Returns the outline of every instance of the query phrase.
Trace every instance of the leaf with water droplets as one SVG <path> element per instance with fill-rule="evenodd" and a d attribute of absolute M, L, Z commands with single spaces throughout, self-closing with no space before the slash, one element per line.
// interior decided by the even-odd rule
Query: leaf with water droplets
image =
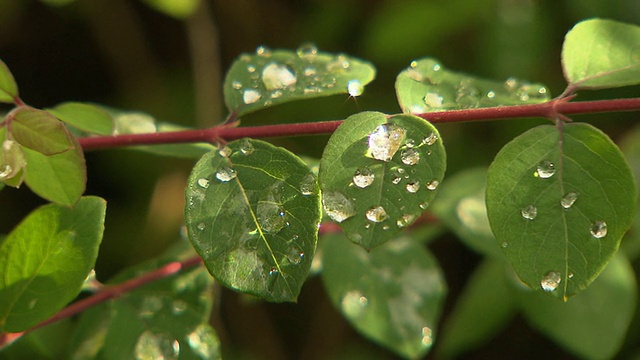
<path fill-rule="evenodd" d="M 600 276 L 584 292 L 565 303 L 555 301 L 546 296 L 536 293 L 520 291 L 520 302 L 525 317 L 531 324 L 555 342 L 581 358 L 588 359 L 613 359 L 623 343 L 636 310 L 637 288 L 633 269 L 624 255 L 618 254 L 602 272 Z"/>
<path fill-rule="evenodd" d="M 178 274 L 158 280 L 129 292 L 126 295 L 109 300 L 83 312 L 71 342 L 71 353 L 73 359 L 215 359 L 219 358 L 219 345 L 215 331 L 207 324 L 213 305 L 213 279 L 202 265 L 189 269 L 184 269 Z M 197 255 L 187 241 L 179 241 L 161 257 L 127 269 L 108 281 L 110 285 L 117 284 L 127 281 L 173 262 L 187 259 Z"/>
<path fill-rule="evenodd" d="M 50 317 L 65 306 L 78 295 L 86 277 L 94 266 L 103 232 L 106 201 L 96 197 L 83 197 L 72 208 L 55 204 L 46 205 L 37 209 L 21 222 L 0 244 L 0 330 L 11 332 L 23 331 Z"/>
<path fill-rule="evenodd" d="M 374 112 L 364 112 L 350 117 L 334 132 L 326 147 L 320 163 L 319 179 L 323 194 L 323 203 L 326 214 L 341 226 L 352 241 L 370 249 L 388 240 L 421 215 L 435 195 L 438 185 L 443 178 L 446 165 L 446 154 L 436 129 L 427 121 L 411 115 L 399 115 L 388 118 L 385 114 Z"/>
<path fill-rule="evenodd" d="M 403 71 L 397 77 L 395 86 L 398 100 L 403 112 L 416 114 L 429 112 L 462 109 L 492 107 L 504 105 L 517 105 L 541 103 L 550 100 L 548 89 L 540 84 L 524 82 L 511 77 L 503 82 L 483 79 L 445 69 L 438 61 L 430 58 L 425 58 L 413 62 Z"/>
<path fill-rule="evenodd" d="M 332 235 L 323 238 L 323 265 L 322 280 L 332 302 L 359 332 L 383 346 L 406 358 L 421 358 L 430 350 L 434 341 L 438 320 L 447 290 L 443 275 L 435 259 L 422 245 L 409 238 L 397 238 L 369 252 L 349 242 L 344 235 Z"/>
<path fill-rule="evenodd" d="M 636 186 L 628 165 L 617 147 L 604 133 L 587 124 L 571 123 L 558 127 L 547 125 L 534 128 L 514 139 L 499 152 L 489 170 L 486 198 L 490 224 L 499 243 L 508 243 L 502 249 L 521 279 L 531 287 L 565 300 L 586 288 L 597 276 L 617 250 L 622 236 L 630 226 L 636 210 Z"/>
<path fill-rule="evenodd" d="M 321 52 L 312 45 L 300 47 L 297 51 L 277 50 L 272 51 L 264 47 L 259 47 L 254 54 L 242 54 L 233 64 L 226 77 L 224 88 L 225 103 L 230 110 L 240 116 L 257 111 L 266 107 L 293 101 L 321 97 L 338 94 L 361 95 L 365 86 L 375 78 L 375 68 L 370 63 L 343 55 L 337 55 Z"/>
<path fill-rule="evenodd" d="M 600 19 L 590 19 L 577 24 L 567 33 L 562 50 L 562 62 L 564 74 L 570 86 L 579 89 L 589 89 L 608 88 L 640 84 L 640 27 L 610 20 Z"/>
<path fill-rule="evenodd" d="M 186 192 L 187 207 L 185 211 L 186 223 L 190 239 L 211 273 L 221 283 L 233 289 L 259 296 L 270 301 L 295 301 L 308 274 L 316 247 L 318 226 L 321 214 L 319 188 L 308 167 L 298 157 L 286 150 L 258 140 L 244 139 L 227 144 L 232 154 L 226 157 L 215 151 L 205 154 L 195 166 L 190 177 Z M 249 144 L 252 150 L 247 152 Z"/>

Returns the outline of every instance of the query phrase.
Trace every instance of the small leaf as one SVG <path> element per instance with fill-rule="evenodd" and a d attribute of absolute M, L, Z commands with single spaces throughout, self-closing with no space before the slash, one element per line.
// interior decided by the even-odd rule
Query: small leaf
<path fill-rule="evenodd" d="M 21 107 L 11 113 L 8 117 L 11 122 L 11 137 L 22 146 L 36 151 L 45 155 L 52 155 L 59 154 L 73 148 L 75 143 L 71 140 L 72 136 L 60 121 L 48 112 L 26 107 Z"/>
<path fill-rule="evenodd" d="M 421 358 L 430 350 L 434 340 L 441 309 L 447 290 L 443 275 L 435 259 L 423 246 L 407 238 L 397 238 L 369 252 L 351 243 L 342 234 L 323 237 L 323 267 L 322 280 L 332 302 L 360 333 L 401 356 L 408 358 Z"/>
<path fill-rule="evenodd" d="M 430 58 L 426 58 L 412 62 L 409 67 L 400 73 L 396 80 L 396 91 L 399 103 L 404 113 L 422 113 L 438 111 L 490 107 L 505 105 L 516 105 L 542 103 L 549 100 L 549 93 L 546 87 L 540 84 L 523 82 L 514 78 L 510 78 L 503 82 L 487 80 L 448 70 L 435 60 Z"/>
<path fill-rule="evenodd" d="M 548 125 L 536 127 L 514 139 L 499 152 L 489 170 L 486 198 L 489 220 L 497 240 L 522 281 L 530 286 L 565 300 L 588 286 L 602 270 L 618 248 L 621 238 L 632 222 L 636 211 L 636 186 L 628 165 L 615 145 L 604 133 L 587 124 L 570 123 L 559 129 Z"/>
<path fill-rule="evenodd" d="M 91 104 L 75 102 L 67 102 L 58 105 L 51 109 L 46 110 L 62 121 L 85 132 L 100 135 L 111 135 L 114 130 L 114 121 L 110 114 L 106 111 L 97 106 Z"/>
<path fill-rule="evenodd" d="M 439 183 L 443 180 L 446 164 L 446 154 L 438 132 L 430 123 L 412 115 L 399 115 L 388 118 L 382 113 L 364 112 L 349 117 L 334 133 L 325 148 L 320 165 L 319 179 L 323 194 L 323 203 L 326 214 L 341 225 L 350 240 L 370 249 L 389 240 L 421 215 L 434 197 Z"/>
<path fill-rule="evenodd" d="M 18 88 L 14 78 L 11 72 L 8 67 L 4 62 L 0 60 L 0 102 L 9 103 L 14 103 L 14 99 L 18 97 Z"/>
<path fill-rule="evenodd" d="M 72 208 L 51 204 L 38 208 L 17 226 L 0 245 L 0 329 L 11 332 L 23 331 L 46 319 L 61 309 L 77 296 L 87 275 L 94 266 L 103 232 L 106 203 L 103 199 L 95 197 L 84 197 Z"/>
<path fill-rule="evenodd" d="M 360 95 L 364 86 L 375 78 L 375 68 L 370 63 L 343 55 L 336 55 L 320 52 L 313 46 L 302 46 L 296 52 L 281 50 L 272 51 L 260 46 L 255 55 L 243 54 L 233 64 L 226 77 L 224 88 L 225 103 L 230 110 L 240 116 L 274 105 L 297 100 L 314 98 L 338 94 Z"/>
<path fill-rule="evenodd" d="M 180 19 L 184 19 L 188 17 L 196 11 L 199 5 L 201 0 L 142 0 L 154 9 L 172 17 Z"/>
<path fill-rule="evenodd" d="M 567 33 L 562 50 L 562 62 L 564 74 L 570 86 L 579 89 L 587 89 L 610 88 L 631 85 L 640 84 L 640 27 L 610 20 L 598 19 L 590 19 L 577 24 Z"/>
<path fill-rule="evenodd" d="M 227 147 L 204 155 L 191 172 L 186 193 L 187 206 L 185 212 L 186 223 L 191 242 L 202 257 L 211 274 L 225 286 L 276 302 L 295 301 L 308 274 L 316 247 L 318 226 L 321 216 L 319 191 L 315 177 L 298 157 L 286 150 L 258 140 L 243 139 L 229 143 Z"/>
<path fill-rule="evenodd" d="M 84 193 L 86 184 L 86 171 L 84 154 L 75 138 L 71 137 L 73 145 L 73 149 L 64 152 L 56 155 L 47 156 L 27 148 L 23 149 L 27 163 L 25 175 L 25 182 L 33 192 L 45 199 L 63 205 L 73 205 L 80 197 Z"/>
<path fill-rule="evenodd" d="M 636 309 L 637 287 L 633 269 L 626 258 L 622 254 L 613 258 L 611 262 L 589 288 L 579 295 L 565 303 L 555 301 L 539 294 L 528 292 L 522 294 L 521 298 L 524 315 L 532 325 L 538 328 L 540 332 L 583 359 L 613 359 L 623 343 Z"/>

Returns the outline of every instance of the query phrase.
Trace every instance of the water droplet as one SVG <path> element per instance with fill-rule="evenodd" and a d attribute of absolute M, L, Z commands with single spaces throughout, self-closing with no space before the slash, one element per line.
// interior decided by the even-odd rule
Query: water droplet
<path fill-rule="evenodd" d="M 403 228 L 409 225 L 415 220 L 415 216 L 411 214 L 403 214 L 397 221 L 396 223 L 398 228 Z"/>
<path fill-rule="evenodd" d="M 425 104 L 426 104 L 428 108 L 440 108 L 443 106 L 444 98 L 439 94 L 435 92 L 429 92 L 424 96 L 423 100 Z"/>
<path fill-rule="evenodd" d="M 432 330 L 428 327 L 423 327 L 422 330 L 422 345 L 425 347 L 430 347 L 433 343 Z"/>
<path fill-rule="evenodd" d="M 566 209 L 567 209 L 571 208 L 576 201 L 578 197 L 578 194 L 574 192 L 569 192 L 562 198 L 561 202 L 561 206 Z"/>
<path fill-rule="evenodd" d="M 234 89 L 239 90 L 242 88 L 242 83 L 240 81 L 234 80 L 231 84 Z"/>
<path fill-rule="evenodd" d="M 408 182 L 405 186 L 406 191 L 407 191 L 410 193 L 415 193 L 419 190 L 420 186 L 420 184 L 418 181 L 414 181 L 412 182 Z"/>
<path fill-rule="evenodd" d="M 234 169 L 227 167 L 223 167 L 223 168 L 217 171 L 215 177 L 219 180 L 223 182 L 227 182 L 235 178 L 236 177 L 236 173 Z"/>
<path fill-rule="evenodd" d="M 168 335 L 162 334 L 156 334 L 149 330 L 147 330 L 140 335 L 135 346 L 135 355 L 136 359 L 159 359 L 170 360 L 178 358 L 180 350 L 179 342 Z"/>
<path fill-rule="evenodd" d="M 212 359 L 217 351 L 217 342 L 212 342 L 211 339 L 215 339 L 213 332 L 210 327 L 206 324 L 200 324 L 194 331 L 190 333 L 186 336 L 188 344 L 192 351 L 198 358 L 203 359 Z"/>
<path fill-rule="evenodd" d="M 355 215 L 355 208 L 354 204 L 341 193 L 337 191 L 327 191 L 322 194 L 322 199 L 323 207 L 328 216 L 335 221 L 339 223 Z"/>
<path fill-rule="evenodd" d="M 256 49 L 256 55 L 263 57 L 270 57 L 271 55 L 271 51 L 268 47 L 264 46 L 258 46 Z"/>
<path fill-rule="evenodd" d="M 188 306 L 188 305 L 185 301 L 181 300 L 177 299 L 179 300 L 174 300 L 172 303 L 172 313 L 176 315 L 179 315 L 183 313 L 187 310 Z"/>
<path fill-rule="evenodd" d="M 607 234 L 607 226 L 606 222 L 602 221 L 595 221 L 591 226 L 590 228 L 590 232 L 593 237 L 599 239 L 605 237 Z"/>
<path fill-rule="evenodd" d="M 210 181 L 208 179 L 204 178 L 199 178 L 197 181 L 197 183 L 200 187 L 205 188 L 205 189 L 209 187 Z"/>
<path fill-rule="evenodd" d="M 391 180 L 392 184 L 394 184 L 396 185 L 400 183 L 402 179 L 403 178 L 397 175 L 393 174 L 392 175 Z"/>
<path fill-rule="evenodd" d="M 436 189 L 439 185 L 439 181 L 435 180 L 430 180 L 426 185 L 427 189 L 432 191 Z"/>
<path fill-rule="evenodd" d="M 505 82 L 505 88 L 509 91 L 515 91 L 519 83 L 518 84 L 518 80 L 512 77 L 509 77 Z"/>
<path fill-rule="evenodd" d="M 244 91 L 243 96 L 243 100 L 245 104 L 251 104 L 256 102 L 263 96 L 257 90 L 251 89 L 249 89 Z"/>
<path fill-rule="evenodd" d="M 286 214 L 280 205 L 269 201 L 259 201 L 256 210 L 256 214 L 258 222 L 263 231 L 274 234 L 277 233 L 286 226 Z"/>
<path fill-rule="evenodd" d="M 243 154 L 246 155 L 251 155 L 254 151 L 255 150 L 253 145 L 250 139 L 246 138 L 244 138 L 241 143 L 240 145 L 240 149 Z"/>
<path fill-rule="evenodd" d="M 361 188 L 365 188 L 372 184 L 375 178 L 374 173 L 368 168 L 364 168 L 356 170 L 353 176 L 353 182 L 357 187 Z"/>
<path fill-rule="evenodd" d="M 312 67 L 308 67 L 304 69 L 304 75 L 309 77 L 315 75 L 317 72 L 318 71 L 314 68 Z"/>
<path fill-rule="evenodd" d="M 262 80 L 266 88 L 271 91 L 279 89 L 283 89 L 289 86 L 294 85 L 297 81 L 296 77 L 292 69 L 284 65 L 276 63 L 271 63 L 264 67 L 262 74 Z"/>
<path fill-rule="evenodd" d="M 528 220 L 534 220 L 537 216 L 537 209 L 534 205 L 529 205 L 522 209 L 521 208 L 521 213 L 522 217 Z"/>
<path fill-rule="evenodd" d="M 368 300 L 360 291 L 354 290 L 346 293 L 342 299 L 341 306 L 344 314 L 351 318 L 359 317 L 364 311 L 368 305 Z"/>
<path fill-rule="evenodd" d="M 12 174 L 13 170 L 12 166 L 8 165 L 10 164 L 6 164 L 2 167 L 2 171 L 0 171 L 0 179 L 2 179 L 6 178 L 10 175 Z"/>
<path fill-rule="evenodd" d="M 438 135 L 435 133 L 433 132 L 423 139 L 422 143 L 429 146 L 433 145 L 438 139 Z"/>
<path fill-rule="evenodd" d="M 544 179 L 552 177 L 555 173 L 556 169 L 554 164 L 548 161 L 544 161 L 539 164 L 538 164 L 535 172 L 534 173 L 534 177 L 538 177 Z"/>
<path fill-rule="evenodd" d="M 227 158 L 231 156 L 233 152 L 233 150 L 227 146 L 223 146 L 219 151 L 219 155 L 225 158 Z"/>
<path fill-rule="evenodd" d="M 206 228 L 206 224 L 203 222 L 199 223 L 197 226 L 198 230 L 202 231 L 203 230 Z"/>
<path fill-rule="evenodd" d="M 268 276 L 276 276 L 280 274 L 280 271 L 276 268 L 274 267 L 270 269 L 268 274 L 270 275 Z"/>
<path fill-rule="evenodd" d="M 456 102 L 460 107 L 465 108 L 474 108 L 478 106 L 480 101 L 479 97 L 479 93 L 476 87 L 472 86 L 470 81 L 465 81 L 463 80 L 460 85 L 456 93 Z"/>
<path fill-rule="evenodd" d="M 376 128 L 376 130 L 369 135 L 368 141 L 369 151 L 372 157 L 377 160 L 388 161 L 395 155 L 405 138 L 406 134 L 405 129 L 394 124 L 382 124 Z"/>
<path fill-rule="evenodd" d="M 148 296 L 144 298 L 140 307 L 139 315 L 144 318 L 150 318 L 154 316 L 163 306 L 162 301 L 159 297 L 153 296 Z"/>
<path fill-rule="evenodd" d="M 362 94 L 364 90 L 364 85 L 361 84 L 359 80 L 350 80 L 347 84 L 347 89 L 350 96 L 355 97 L 362 95 Z"/>
<path fill-rule="evenodd" d="M 414 148 L 416 146 L 415 142 L 416 141 L 412 139 L 408 139 L 406 142 L 405 146 L 408 148 Z"/>
<path fill-rule="evenodd" d="M 306 43 L 298 47 L 296 51 L 299 58 L 304 59 L 310 61 L 314 61 L 317 55 L 318 51 L 318 49 L 314 44 L 310 43 Z"/>
<path fill-rule="evenodd" d="M 250 73 L 254 73 L 256 71 L 256 67 L 253 65 L 248 65 L 247 67 L 247 71 Z"/>
<path fill-rule="evenodd" d="M 382 206 L 374 206 L 367 210 L 365 214 L 367 219 L 373 222 L 382 222 L 389 218 L 385 210 Z"/>
<path fill-rule="evenodd" d="M 312 173 L 308 173 L 310 174 L 305 175 L 301 181 L 300 182 L 300 192 L 304 195 L 306 196 L 314 194 L 316 191 L 316 179 L 314 174 Z"/>
<path fill-rule="evenodd" d="M 296 247 L 294 245 L 294 247 L 290 249 L 287 255 L 287 259 L 291 265 L 300 265 L 304 259 L 305 253 Z"/>
<path fill-rule="evenodd" d="M 562 280 L 561 274 L 557 272 L 553 271 L 547 273 L 542 279 L 540 284 L 543 290 L 549 292 L 556 290 L 556 289 Z"/>
<path fill-rule="evenodd" d="M 486 96 L 488 99 L 492 99 L 495 98 L 496 95 L 494 91 L 491 91 L 487 92 Z"/>
<path fill-rule="evenodd" d="M 419 206 L 421 209 L 426 210 L 429 206 L 429 202 L 425 202 L 427 201 L 424 202 L 420 204 L 419 205 Z"/>
<path fill-rule="evenodd" d="M 418 150 L 413 148 L 408 148 L 410 149 L 404 150 L 401 154 L 401 159 L 404 164 L 409 165 L 415 165 L 419 162 L 420 158 L 420 154 Z"/>
<path fill-rule="evenodd" d="M 350 64 L 347 58 L 343 55 L 338 55 L 331 61 L 327 64 L 327 70 L 331 72 L 342 71 L 349 69 L 350 65 Z"/>
<path fill-rule="evenodd" d="M 508 246 L 508 242 L 502 242 L 501 245 L 502 248 L 507 248 Z"/>

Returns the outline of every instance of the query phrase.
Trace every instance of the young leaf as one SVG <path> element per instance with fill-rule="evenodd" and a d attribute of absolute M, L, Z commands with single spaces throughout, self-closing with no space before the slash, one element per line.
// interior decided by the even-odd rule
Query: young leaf
<path fill-rule="evenodd" d="M 374 112 L 364 112 L 349 117 L 334 133 L 325 148 L 320 164 L 319 179 L 323 194 L 323 207 L 328 216 L 338 223 L 352 241 L 370 249 L 387 241 L 421 215 L 435 195 L 437 187 L 443 179 L 446 165 L 446 154 L 438 132 L 430 123 L 412 115 L 399 115 L 388 118 L 385 114 Z"/>
<path fill-rule="evenodd" d="M 228 287 L 276 302 L 295 301 L 308 274 L 316 247 L 318 227 L 321 215 L 319 190 L 315 177 L 298 157 L 286 150 L 258 140 L 243 139 L 230 143 L 219 151 L 214 151 L 204 155 L 193 169 L 187 186 L 185 218 L 190 240 L 215 278 Z"/>
<path fill-rule="evenodd" d="M 577 24 L 567 33 L 562 50 L 562 64 L 565 77 L 570 86 L 579 89 L 587 89 L 610 88 L 631 85 L 640 84 L 640 57 L 638 56 L 640 39 L 640 27 L 610 20 L 598 19 L 590 19 Z"/>
<path fill-rule="evenodd" d="M 353 96 L 360 96 L 365 86 L 375 78 L 375 68 L 370 63 L 343 55 L 336 55 L 320 52 L 313 46 L 302 46 L 296 52 L 281 50 L 272 51 L 260 46 L 254 55 L 244 54 L 234 62 L 225 79 L 224 90 L 225 103 L 230 110 L 240 116 L 259 110 L 266 107 L 292 101 L 347 93 Z"/>
<path fill-rule="evenodd" d="M 636 309 L 637 287 L 633 269 L 626 258 L 619 254 L 613 258 L 611 262 L 589 288 L 578 296 L 565 303 L 555 301 L 539 294 L 528 292 L 521 295 L 523 313 L 530 323 L 555 342 L 569 350 L 583 359 L 612 359 L 619 350 L 624 340 Z"/>
<path fill-rule="evenodd" d="M 20 107 L 15 111 L 11 112 L 8 116 L 11 128 L 11 137 L 18 143 L 24 147 L 34 150 L 44 155 L 53 155 L 61 153 L 74 148 L 74 142 L 71 135 L 61 122 L 48 112 L 32 108 L 24 107 Z"/>
<path fill-rule="evenodd" d="M 487 80 L 448 70 L 435 60 L 430 58 L 426 58 L 411 62 L 409 67 L 398 75 L 395 86 L 398 100 L 404 113 L 421 113 L 437 111 L 490 107 L 505 105 L 516 105 L 540 103 L 550 100 L 548 90 L 543 85 L 523 82 L 511 77 L 503 82 Z"/>
<path fill-rule="evenodd" d="M 61 309 L 78 295 L 86 277 L 94 265 L 103 233 L 106 202 L 102 199 L 95 197 L 84 197 L 72 208 L 51 204 L 38 208 L 17 226 L 0 245 L 0 330 L 11 332 L 23 331 L 46 319 Z"/>
<path fill-rule="evenodd" d="M 399 355 L 408 358 L 421 358 L 430 350 L 435 337 L 435 331 L 446 292 L 446 283 L 436 260 L 423 246 L 407 238 L 397 238 L 369 252 L 351 243 L 343 235 L 333 235 L 323 238 L 323 268 L 322 279 L 332 302 L 361 334 L 390 349 Z"/>
<path fill-rule="evenodd" d="M 9 103 L 13 103 L 14 99 L 18 97 L 18 88 L 14 78 L 9 69 L 7 65 L 0 59 L 0 102 Z"/>
<path fill-rule="evenodd" d="M 45 199 L 63 205 L 73 205 L 80 197 L 84 193 L 86 184 L 86 171 L 84 154 L 75 138 L 71 137 L 73 148 L 60 154 L 47 156 L 35 151 L 25 148 L 23 149 L 27 163 L 25 174 L 25 182 L 33 192 Z"/>
<path fill-rule="evenodd" d="M 97 106 L 91 104 L 75 102 L 67 102 L 58 105 L 51 109 L 46 110 L 62 121 L 78 129 L 88 133 L 103 135 L 111 135 L 114 130 L 114 121 L 110 114 L 106 111 Z"/>
<path fill-rule="evenodd" d="M 489 170 L 486 197 L 489 220 L 497 240 L 522 281 L 530 286 L 565 300 L 588 286 L 601 271 L 618 248 L 621 238 L 632 222 L 636 209 L 636 186 L 628 165 L 615 145 L 604 133 L 587 124 L 571 123 L 556 127 L 547 125 L 534 128 L 514 139 L 499 152 Z"/>

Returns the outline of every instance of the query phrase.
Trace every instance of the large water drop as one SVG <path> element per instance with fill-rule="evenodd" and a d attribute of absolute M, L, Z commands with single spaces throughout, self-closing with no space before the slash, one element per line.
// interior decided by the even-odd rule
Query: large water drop
<path fill-rule="evenodd" d="M 258 101 L 262 96 L 257 90 L 251 89 L 249 89 L 244 91 L 243 96 L 243 100 L 245 104 L 252 104 Z"/>
<path fill-rule="evenodd" d="M 403 128 L 394 124 L 382 124 L 376 128 L 376 130 L 369 135 L 368 141 L 369 151 L 372 157 L 378 160 L 389 161 L 395 155 L 405 138 L 406 134 L 406 130 Z"/>
<path fill-rule="evenodd" d="M 328 191 L 323 193 L 322 199 L 323 207 L 328 216 L 335 221 L 339 223 L 355 215 L 355 207 L 352 201 L 347 198 L 341 193 L 337 191 Z"/>
<path fill-rule="evenodd" d="M 275 203 L 267 201 L 259 201 L 257 207 L 257 219 L 259 224 L 264 231 L 268 233 L 276 233 L 280 231 L 286 224 L 285 213 L 281 206 Z"/>
<path fill-rule="evenodd" d="M 266 88 L 271 91 L 279 89 L 283 89 L 289 86 L 294 85 L 297 81 L 296 77 L 294 73 L 290 68 L 285 65 L 276 63 L 271 63 L 264 67 L 262 74 L 262 80 Z"/>
<path fill-rule="evenodd" d="M 215 173 L 216 178 L 222 182 L 227 182 L 235 178 L 236 178 L 236 173 L 234 169 L 228 167 L 224 167 L 216 172 L 216 175 Z"/>
<path fill-rule="evenodd" d="M 607 234 L 607 226 L 606 222 L 602 221 L 595 221 L 591 226 L 590 228 L 590 232 L 593 237 L 599 239 L 605 237 Z"/>
<path fill-rule="evenodd" d="M 347 90 L 350 96 L 355 97 L 362 95 L 364 91 L 364 85 L 358 80 L 350 80 L 347 84 Z"/>
<path fill-rule="evenodd" d="M 534 220 L 537 216 L 537 209 L 534 205 L 529 205 L 522 209 L 521 210 L 521 214 L 524 219 L 530 220 Z"/>
<path fill-rule="evenodd" d="M 574 192 L 568 192 L 561 200 L 561 205 L 564 209 L 568 209 L 571 208 L 578 198 L 578 194 Z"/>
<path fill-rule="evenodd" d="M 316 191 L 316 179 L 314 174 L 313 173 L 309 173 L 303 177 L 299 185 L 301 194 L 306 196 L 314 194 Z"/>
<path fill-rule="evenodd" d="M 314 61 L 316 57 L 318 52 L 318 49 L 314 44 L 308 43 L 304 44 L 303 44 L 299 47 L 298 47 L 296 51 L 298 56 L 302 59 L 309 61 Z"/>
<path fill-rule="evenodd" d="M 389 218 L 385 210 L 382 206 L 374 206 L 367 210 L 365 214 L 367 219 L 373 222 L 382 222 Z"/>
<path fill-rule="evenodd" d="M 546 179 L 552 177 L 555 173 L 556 169 L 554 164 L 548 161 L 544 161 L 539 164 L 538 165 L 535 172 L 534 171 L 534 176 L 539 178 Z"/>
<path fill-rule="evenodd" d="M 372 184 L 375 178 L 374 173 L 368 168 L 364 168 L 358 169 L 354 172 L 353 178 L 353 182 L 357 187 L 361 188 L 365 188 Z"/>
<path fill-rule="evenodd" d="M 550 271 L 552 272 L 547 273 L 542 279 L 540 284 L 543 290 L 549 292 L 556 290 L 558 286 L 562 280 L 561 274 L 557 272 L 554 271 Z"/>

